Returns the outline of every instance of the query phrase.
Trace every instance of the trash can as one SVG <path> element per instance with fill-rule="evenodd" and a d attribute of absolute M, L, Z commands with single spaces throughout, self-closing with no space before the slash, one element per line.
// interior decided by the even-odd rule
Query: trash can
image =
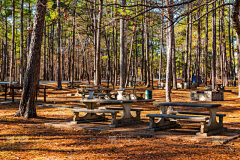
<path fill-rule="evenodd" d="M 132 87 L 132 83 L 133 82 L 129 81 L 129 87 Z"/>
<path fill-rule="evenodd" d="M 145 90 L 145 99 L 152 99 L 152 90 Z"/>
<path fill-rule="evenodd" d="M 186 89 L 188 89 L 188 83 L 187 82 L 183 82 L 184 86 L 183 88 Z"/>

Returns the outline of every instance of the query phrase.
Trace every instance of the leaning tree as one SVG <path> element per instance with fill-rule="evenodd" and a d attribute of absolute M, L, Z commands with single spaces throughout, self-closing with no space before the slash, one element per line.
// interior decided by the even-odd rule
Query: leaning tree
<path fill-rule="evenodd" d="M 24 116 L 25 119 L 32 118 L 37 116 L 35 105 L 35 97 L 38 83 L 39 79 L 40 67 L 41 47 L 43 33 L 45 17 L 47 0 L 37 0 L 36 5 L 35 15 L 33 25 L 32 37 L 31 38 L 30 49 L 28 57 L 27 67 L 26 72 L 24 77 L 23 88 L 19 109 L 16 113 L 15 116 Z"/>

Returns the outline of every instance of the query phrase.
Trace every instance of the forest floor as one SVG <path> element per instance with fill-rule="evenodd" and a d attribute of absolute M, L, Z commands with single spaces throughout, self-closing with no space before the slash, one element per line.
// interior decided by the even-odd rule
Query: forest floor
<path fill-rule="evenodd" d="M 200 137 L 196 136 L 194 131 L 188 131 L 189 128 L 199 127 L 199 123 L 180 122 L 187 127 L 180 130 L 172 130 L 153 132 L 149 132 L 145 131 L 149 124 L 149 120 L 145 115 L 149 113 L 158 113 L 156 106 L 152 106 L 152 102 L 139 102 L 133 105 L 133 107 L 144 109 L 141 117 L 145 123 L 137 125 L 127 126 L 114 129 L 107 128 L 105 123 L 97 123 L 73 125 L 69 123 L 73 119 L 72 107 L 78 107 L 84 105 L 72 101 L 78 101 L 82 97 L 73 95 L 77 92 L 76 89 L 68 89 L 63 85 L 64 90 L 54 90 L 57 84 L 45 84 L 51 88 L 47 90 L 47 103 L 45 103 L 45 107 L 41 105 L 36 106 L 38 117 L 27 120 L 21 117 L 13 117 L 18 108 L 19 103 L 4 104 L 0 104 L 0 159 L 81 159 L 240 159 L 240 98 L 238 98 L 238 87 L 226 87 L 227 90 L 231 90 L 231 92 L 224 92 L 224 101 L 200 102 L 199 103 L 215 103 L 223 105 L 217 111 L 228 115 L 224 119 L 224 126 L 227 130 L 219 134 L 207 137 Z M 204 90 L 201 87 L 197 89 L 184 89 L 172 90 L 171 97 L 173 102 L 190 102 L 190 91 L 197 90 Z M 155 88 L 153 91 L 153 98 L 158 102 L 165 102 L 165 90 Z M 39 103 L 43 103 L 43 93 L 40 89 Z M 138 87 L 140 92 L 144 92 L 146 87 Z M 16 98 L 20 100 L 20 91 Z M 3 94 L 0 98 L 4 98 Z"/>

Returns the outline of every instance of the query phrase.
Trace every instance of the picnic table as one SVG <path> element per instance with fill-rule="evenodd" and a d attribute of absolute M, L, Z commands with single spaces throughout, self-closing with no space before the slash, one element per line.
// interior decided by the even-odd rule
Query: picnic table
<path fill-rule="evenodd" d="M 93 99 L 94 97 L 94 92 L 97 91 L 101 92 L 101 91 L 106 93 L 108 96 L 109 94 L 113 89 L 108 88 L 102 89 L 104 88 L 90 89 L 86 88 L 88 89 L 85 90 L 89 92 L 89 96 L 88 99 Z"/>
<path fill-rule="evenodd" d="M 137 101 L 131 100 L 114 100 L 94 99 L 83 99 L 79 101 L 81 102 L 79 103 L 84 103 L 87 107 L 87 109 L 73 109 L 74 115 L 73 121 L 76 123 L 86 122 L 93 121 L 102 121 L 106 119 L 102 116 L 104 115 L 98 115 L 95 113 L 109 113 L 109 110 L 100 109 L 96 109 L 96 105 L 97 103 L 111 105 L 115 105 L 119 104 L 122 106 L 123 114 L 120 119 L 116 119 L 116 115 L 114 115 L 120 111 L 112 110 L 116 112 L 112 112 L 112 119 L 110 127 L 115 127 L 129 125 L 139 123 L 141 122 L 140 118 L 140 114 L 138 117 L 133 117 L 131 113 L 132 105 Z M 79 112 L 84 112 L 87 113 L 83 116 L 81 117 L 78 116 L 79 114 Z"/>
<path fill-rule="evenodd" d="M 150 125 L 148 129 L 146 130 L 160 130 L 169 128 L 173 128 L 180 127 L 180 125 L 176 123 L 176 119 L 179 120 L 186 120 L 199 121 L 201 124 L 200 132 L 197 133 L 197 135 L 203 135 L 205 136 L 221 132 L 224 128 L 223 127 L 223 117 L 227 115 L 217 113 L 218 107 L 221 107 L 221 104 L 207 104 L 195 103 L 175 102 L 164 102 L 162 103 L 154 103 L 159 109 L 160 110 L 160 114 L 148 114 L 147 117 L 150 117 Z M 177 111 L 170 111 L 168 115 L 167 113 L 168 106 L 194 107 L 193 108 L 205 108 L 210 112 L 208 113 L 195 112 Z M 155 116 L 160 118 L 156 123 L 154 120 Z M 217 122 L 216 117 L 217 115 L 219 118 L 219 122 Z M 190 116 L 184 116 L 187 114 L 192 115 Z M 207 120 L 209 120 L 207 126 L 206 124 Z M 170 120 L 170 119 L 174 119 L 175 121 Z M 182 115 L 176 115 L 178 114 L 184 114 Z M 193 115 L 199 115 L 197 116 L 192 116 Z M 198 116 L 201 115 L 203 116 Z"/>
<path fill-rule="evenodd" d="M 142 95 L 145 93 L 137 93 L 135 92 L 140 89 L 135 88 L 123 88 L 121 89 L 116 89 L 118 93 L 117 99 L 120 100 L 128 100 L 132 99 L 133 100 L 137 100 L 138 96 L 137 98 L 136 94 L 140 94 L 140 97 L 143 99 Z M 133 92 L 131 93 L 124 92 L 128 90 L 129 90 Z M 123 95 L 125 94 L 126 96 Z"/>
<path fill-rule="evenodd" d="M 81 93 L 86 93 L 86 88 L 91 88 L 95 87 L 93 84 L 86 84 L 84 85 L 79 85 L 79 88 L 77 88 L 77 91 L 76 95 L 83 94 Z M 95 86 L 97 87 L 99 86 Z"/>

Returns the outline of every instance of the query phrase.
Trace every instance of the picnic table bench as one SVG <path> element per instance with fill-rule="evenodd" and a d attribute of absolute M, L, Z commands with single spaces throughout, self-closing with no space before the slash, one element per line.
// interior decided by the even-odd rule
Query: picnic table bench
<path fill-rule="evenodd" d="M 75 124 L 86 122 L 104 121 L 108 120 L 105 116 L 106 113 L 110 113 L 112 118 L 111 121 L 112 126 L 115 123 L 116 119 L 116 114 L 120 112 L 116 110 L 108 110 L 96 109 L 92 109 L 82 108 L 80 109 L 72 109 L 72 111 L 74 114 L 73 123 L 77 123 Z M 79 112 L 83 112 L 86 113 L 83 117 L 79 117 Z M 97 115 L 96 113 L 102 113 L 101 115 Z"/>
<path fill-rule="evenodd" d="M 207 136 L 213 134 L 218 133 L 224 130 L 223 125 L 223 117 L 227 115 L 223 114 L 216 113 L 219 106 L 220 108 L 221 104 L 206 104 L 194 103 L 174 102 L 165 102 L 163 103 L 155 103 L 154 105 L 158 106 L 160 110 L 160 114 L 151 114 L 145 115 L 150 118 L 150 125 L 148 129 L 147 130 L 155 131 L 160 130 L 171 128 L 176 128 L 181 127 L 180 125 L 176 123 L 176 120 L 187 120 L 200 122 L 201 126 L 200 128 L 200 132 L 197 133 L 197 135 Z M 167 109 L 169 106 L 173 106 L 190 107 L 197 108 L 202 107 L 200 108 L 205 108 L 210 112 L 208 113 L 195 112 L 177 111 L 170 111 L 168 115 L 167 113 Z M 156 117 L 157 117 L 161 118 L 156 122 L 154 121 Z M 217 115 L 219 118 L 219 122 L 217 122 L 216 117 Z M 177 115 L 179 114 L 185 114 L 183 115 Z"/>
<path fill-rule="evenodd" d="M 115 119 L 113 115 L 112 115 L 114 119 L 111 122 L 110 127 L 117 127 L 121 126 L 130 125 L 138 123 L 141 123 L 142 121 L 136 117 L 133 117 L 130 112 L 132 105 L 137 101 L 131 100 L 112 100 L 94 99 L 84 99 L 80 100 L 80 103 L 84 103 L 87 107 L 87 109 L 85 110 L 79 110 L 87 113 L 83 116 L 78 118 L 78 114 L 75 110 L 74 114 L 73 123 L 77 123 L 93 121 L 102 121 L 105 119 L 95 113 L 109 113 L 111 112 L 109 112 L 105 110 L 98 111 L 100 110 L 93 110 L 96 109 L 96 104 L 99 103 L 103 105 L 105 104 L 110 105 L 121 105 L 123 109 L 123 114 L 121 118 L 119 119 Z M 118 113 L 119 111 L 115 112 Z M 116 113 L 114 112 L 115 113 L 111 113 L 112 114 Z"/>
<path fill-rule="evenodd" d="M 141 110 L 142 111 L 144 110 L 140 108 L 131 108 L 130 112 L 131 111 L 135 111 L 136 113 L 136 119 L 140 121 Z M 114 107 L 100 107 L 97 109 L 104 110 L 118 110 L 116 111 L 124 110 L 124 108 Z"/>

